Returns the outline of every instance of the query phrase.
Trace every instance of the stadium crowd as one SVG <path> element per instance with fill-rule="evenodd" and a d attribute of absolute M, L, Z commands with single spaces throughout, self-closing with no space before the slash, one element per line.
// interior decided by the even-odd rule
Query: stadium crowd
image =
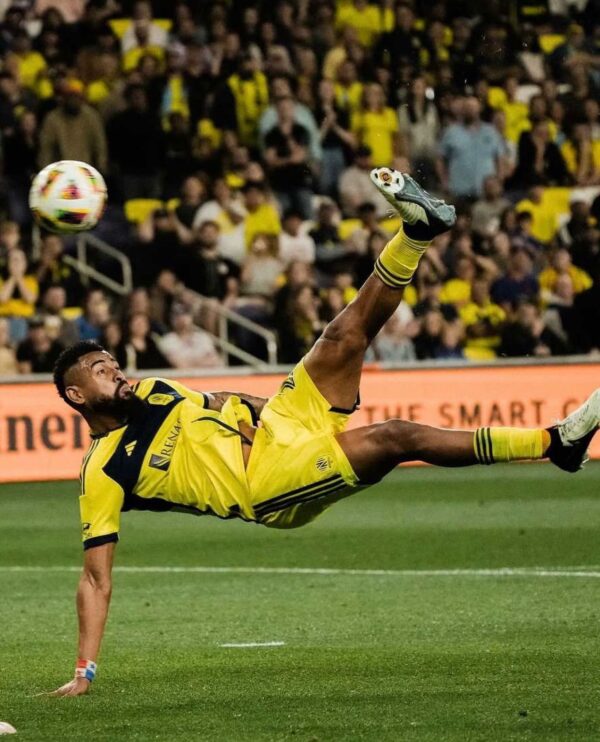
<path fill-rule="evenodd" d="M 209 367 L 224 362 L 211 336 L 217 328 L 219 304 L 277 332 L 280 363 L 294 363 L 310 348 L 325 324 L 353 298 L 398 222 L 368 179 L 372 166 L 390 166 L 412 173 L 424 186 L 456 203 L 459 218 L 453 231 L 434 241 L 400 307 L 373 344 L 370 361 L 393 362 L 599 353 L 600 343 L 600 9 L 598 0 L 451 0 L 336 0 L 209 1 L 199 0 L 0 0 L 0 135 L 1 139 L 0 248 L 0 374 L 48 372 L 62 346 L 78 338 L 100 339 L 128 369 Z M 97 167 L 107 178 L 111 203 L 96 233 L 131 259 L 135 289 L 124 300 L 97 284 L 87 285 L 68 259 L 74 242 L 50 233 L 35 239 L 27 203 L 28 183 L 40 167 L 59 159 L 83 160 Z M 231 338 L 244 350 L 264 358 L 263 340 L 231 326 Z M 101 261 L 95 267 L 110 275 L 112 268 Z"/>

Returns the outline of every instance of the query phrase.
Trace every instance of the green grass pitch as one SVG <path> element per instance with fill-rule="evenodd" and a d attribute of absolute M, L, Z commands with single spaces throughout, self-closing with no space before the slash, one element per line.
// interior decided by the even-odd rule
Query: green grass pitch
<path fill-rule="evenodd" d="M 113 602 L 97 679 L 89 696 L 72 700 L 34 696 L 69 680 L 75 658 L 76 626 L 74 596 L 80 555 L 76 483 L 0 486 L 0 718 L 18 728 L 18 740 L 107 740 L 316 741 L 342 740 L 403 741 L 600 740 L 600 627 L 600 464 L 594 464 L 574 478 L 545 465 L 506 466 L 466 470 L 402 469 L 377 488 L 340 503 L 315 523 L 297 531 L 277 532 L 249 524 L 171 514 L 125 513 L 117 556 L 118 567 L 148 567 L 147 571 L 124 570 L 115 572 Z M 198 567 L 244 567 L 247 571 L 193 572 Z M 236 648 L 222 644 L 284 642 L 280 646 Z M 499 575 L 500 568 L 538 568 Z M 280 571 L 258 571 L 256 567 L 284 568 Z"/>

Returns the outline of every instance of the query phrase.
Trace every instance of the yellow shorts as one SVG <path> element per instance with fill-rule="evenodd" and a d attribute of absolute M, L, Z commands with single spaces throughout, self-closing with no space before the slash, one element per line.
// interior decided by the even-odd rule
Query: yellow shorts
<path fill-rule="evenodd" d="M 251 504 L 258 522 L 270 527 L 281 528 L 293 528 L 301 526 L 313 520 L 333 503 L 357 490 L 358 480 L 347 458 L 334 437 L 346 428 L 350 412 L 333 409 L 314 384 L 301 361 L 281 386 L 279 392 L 268 401 L 261 415 L 262 426 L 256 432 L 247 471 Z"/>

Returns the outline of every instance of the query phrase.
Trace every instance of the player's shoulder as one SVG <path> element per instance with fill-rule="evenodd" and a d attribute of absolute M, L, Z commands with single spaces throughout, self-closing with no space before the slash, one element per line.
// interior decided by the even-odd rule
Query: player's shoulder
<path fill-rule="evenodd" d="M 164 394 L 179 394 L 181 385 L 174 381 L 161 377 L 148 377 L 138 381 L 133 386 L 134 393 L 141 398 L 146 398 L 151 394 L 161 393 Z"/>
<path fill-rule="evenodd" d="M 189 388 L 178 381 L 161 377 L 149 377 L 140 381 L 133 387 L 136 395 L 152 404 L 165 404 L 174 398 L 179 399 L 188 399 L 201 406 L 208 407 L 208 399 L 206 394 Z"/>

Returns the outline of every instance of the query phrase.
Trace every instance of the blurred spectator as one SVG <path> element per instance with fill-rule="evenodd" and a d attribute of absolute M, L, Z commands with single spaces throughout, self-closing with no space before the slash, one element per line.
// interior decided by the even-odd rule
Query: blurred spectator
<path fill-rule="evenodd" d="M 542 298 L 548 303 L 553 300 L 556 289 L 557 283 L 561 275 L 568 275 L 571 280 L 571 285 L 573 294 L 577 294 L 588 289 L 592 286 L 593 282 L 590 276 L 583 270 L 572 264 L 571 256 L 567 249 L 562 248 L 555 251 L 552 256 L 550 266 L 541 271 L 538 277 Z"/>
<path fill-rule="evenodd" d="M 16 354 L 19 372 L 23 374 L 38 373 L 52 373 L 55 363 L 63 349 L 62 345 L 56 340 L 51 339 L 45 327 L 44 320 L 40 317 L 32 317 L 29 321 L 29 330 L 26 338 L 19 344 Z"/>
<path fill-rule="evenodd" d="M 79 273 L 64 260 L 64 246 L 63 239 L 60 235 L 48 233 L 42 236 L 40 255 L 35 274 L 39 285 L 40 293 L 44 293 L 49 286 L 58 284 L 64 288 L 66 296 L 67 306 L 72 307 L 80 306 L 84 292 Z"/>
<path fill-rule="evenodd" d="M 312 111 L 315 105 L 308 106 L 296 99 L 295 90 L 297 86 L 288 74 L 278 74 L 271 77 L 270 87 L 272 103 L 265 108 L 258 122 L 258 128 L 261 146 L 264 150 L 266 134 L 277 125 L 277 102 L 282 99 L 293 99 L 293 122 L 305 128 L 308 134 L 308 147 L 310 159 L 315 162 L 320 162 L 322 155 L 322 151 L 320 131 Z"/>
<path fill-rule="evenodd" d="M 445 322 L 442 314 L 439 310 L 431 309 L 426 312 L 423 318 L 420 330 L 414 339 L 414 346 L 417 358 L 421 360 L 436 358 L 436 353 L 441 343 L 442 334 Z"/>
<path fill-rule="evenodd" d="M 268 89 L 266 77 L 259 69 L 257 54 L 248 49 L 241 57 L 237 72 L 229 76 L 225 84 L 217 91 L 213 108 L 213 118 L 216 125 L 221 129 L 238 132 L 242 144 L 249 145 L 257 144 L 258 124 L 261 115 L 268 104 Z"/>
<path fill-rule="evenodd" d="M 26 256 L 22 250 L 15 248 L 8 253 L 7 260 L 7 274 L 5 279 L 0 279 L 0 316 L 29 317 L 33 315 L 39 292 L 39 287 L 36 278 L 28 269 L 28 264 Z"/>
<path fill-rule="evenodd" d="M 370 148 L 362 146 L 357 148 L 353 164 L 344 171 L 339 182 L 339 194 L 342 207 L 345 216 L 352 217 L 356 216 L 359 206 L 367 201 L 374 204 L 379 218 L 384 216 L 390 211 L 390 206 L 384 197 L 378 192 L 374 191 L 373 184 L 370 179 L 370 172 L 373 166 Z"/>
<path fill-rule="evenodd" d="M 110 318 L 110 306 L 102 289 L 96 288 L 88 291 L 83 303 L 83 314 L 75 320 L 79 337 L 82 340 L 91 340 L 98 341 L 102 334 L 103 329 Z"/>
<path fill-rule="evenodd" d="M 404 363 L 416 360 L 415 348 L 411 339 L 413 332 L 413 313 L 407 303 L 403 301 L 385 324 L 374 340 L 371 353 L 367 356 L 367 360 L 376 360 L 382 362 Z"/>
<path fill-rule="evenodd" d="M 21 231 L 18 223 L 8 220 L 0 222 L 0 277 L 7 277 L 8 273 L 8 257 L 13 250 L 21 248 Z"/>
<path fill-rule="evenodd" d="M 245 211 L 243 226 L 245 242 L 248 247 L 257 234 L 279 235 L 281 228 L 279 216 L 273 204 L 267 202 L 264 184 L 250 181 L 243 187 L 243 203 Z"/>
<path fill-rule="evenodd" d="M 444 323 L 441 332 L 438 345 L 434 350 L 434 358 L 442 360 L 460 360 L 464 359 L 463 342 L 462 329 L 455 324 Z"/>
<path fill-rule="evenodd" d="M 99 340 L 100 345 L 117 360 L 118 364 L 125 369 L 127 361 L 124 349 L 122 324 L 114 319 L 110 319 L 105 325 Z"/>
<path fill-rule="evenodd" d="M 319 207 L 316 220 L 309 234 L 315 245 L 315 259 L 318 269 L 327 273 L 334 272 L 340 260 L 344 260 L 347 256 L 347 252 L 339 233 L 339 213 L 334 203 L 330 201 L 323 201 Z"/>
<path fill-rule="evenodd" d="M 490 299 L 490 285 L 487 279 L 480 277 L 473 280 L 470 302 L 461 308 L 460 317 L 465 329 L 467 339 L 465 349 L 468 357 L 475 360 L 495 357 L 497 348 L 500 344 L 500 332 L 506 317 L 505 311 Z"/>
<path fill-rule="evenodd" d="M 503 179 L 502 160 L 505 154 L 503 143 L 496 130 L 491 125 L 481 121 L 481 104 L 477 98 L 469 97 L 462 102 L 461 121 L 451 125 L 444 131 L 440 144 L 440 155 L 437 161 L 439 177 L 443 188 L 456 197 L 476 198 L 482 193 L 484 179 L 491 175 L 496 175 Z"/>
<path fill-rule="evenodd" d="M 458 308 L 465 306 L 471 299 L 472 283 L 475 277 L 476 269 L 475 262 L 472 257 L 465 255 L 456 260 L 454 272 L 454 276 L 445 282 L 439 296 L 440 302 L 452 304 Z"/>
<path fill-rule="evenodd" d="M 510 312 L 518 303 L 524 300 L 533 300 L 537 297 L 539 289 L 539 283 L 533 272 L 533 262 L 528 251 L 522 247 L 514 247 L 511 251 L 508 263 L 508 267 L 505 275 L 497 279 L 492 286 L 491 294 L 494 301 L 502 307 L 506 312 Z"/>
<path fill-rule="evenodd" d="M 473 205 L 471 214 L 472 220 L 472 229 L 479 235 L 484 237 L 492 235 L 498 230 L 500 223 L 500 219 L 504 211 L 510 206 L 510 201 L 503 196 L 502 183 L 498 177 L 494 176 L 488 176 L 483 183 L 483 197 L 477 200 Z"/>
<path fill-rule="evenodd" d="M 162 27 L 153 22 L 152 5 L 148 0 L 138 0 L 133 4 L 132 21 L 130 26 L 125 32 L 121 41 L 123 52 L 127 52 L 135 47 L 139 43 L 140 33 L 143 29 L 145 45 L 152 47 L 164 48 L 167 43 L 167 33 Z"/>
<path fill-rule="evenodd" d="M 526 300 L 521 302 L 517 308 L 515 319 L 505 325 L 502 334 L 499 350 L 499 356 L 520 357 L 526 356 L 545 357 L 553 355 L 561 355 L 567 352 L 568 348 L 554 332 L 545 326 L 537 306 Z"/>
<path fill-rule="evenodd" d="M 63 286 L 56 284 L 50 284 L 44 289 L 39 309 L 39 316 L 43 319 L 45 327 L 50 338 L 54 340 L 58 340 L 61 345 L 66 347 L 76 342 L 79 338 L 77 327 L 75 321 L 68 317 L 67 304 L 67 295 Z"/>
<path fill-rule="evenodd" d="M 278 256 L 277 241 L 272 235 L 256 234 L 251 243 L 248 255 L 242 267 L 240 279 L 240 290 L 243 295 L 269 299 L 273 297 L 285 266 Z"/>
<path fill-rule="evenodd" d="M 189 248 L 182 274 L 182 278 L 186 286 L 205 297 L 210 297 L 221 299 L 225 297 L 227 279 L 234 272 L 231 263 L 221 256 L 219 250 L 219 225 L 212 221 L 204 221 L 195 234 L 195 240 Z"/>
<path fill-rule="evenodd" d="M 107 148 L 105 132 L 101 119 L 97 111 L 83 101 L 83 83 L 76 79 L 69 79 L 62 82 L 59 91 L 59 105 L 45 117 L 40 133 L 39 163 L 41 167 L 58 160 L 68 159 L 86 162 L 92 165 L 102 172 L 107 168 Z"/>
<path fill-rule="evenodd" d="M 399 153 L 399 127 L 397 115 L 393 109 L 385 105 L 385 94 L 382 86 L 376 83 L 369 83 L 364 89 L 360 107 L 352 113 L 351 124 L 351 130 L 354 134 L 359 145 L 370 149 L 374 166 L 388 166 Z"/>
<path fill-rule="evenodd" d="M 337 105 L 335 87 L 332 81 L 323 78 L 319 83 L 318 94 L 318 106 L 316 117 L 319 125 L 322 148 L 322 154 L 320 172 L 320 192 L 333 197 L 337 196 L 339 179 L 346 166 L 346 162 L 356 143 L 355 137 L 350 130 L 350 117 L 347 110 Z"/>
<path fill-rule="evenodd" d="M 562 145 L 561 151 L 567 167 L 576 184 L 580 186 L 594 186 L 600 184 L 600 141 L 593 141 L 591 128 L 588 123 L 578 123 L 573 126 L 571 137 Z"/>
<path fill-rule="evenodd" d="M 167 368 L 171 365 L 161 351 L 159 345 L 159 337 L 152 332 L 148 315 L 137 311 L 128 318 L 125 336 L 125 340 L 121 342 L 121 349 L 119 354 L 125 358 L 125 368 L 128 371 Z"/>
<path fill-rule="evenodd" d="M 182 305 L 177 305 L 173 307 L 172 318 L 173 331 L 164 335 L 160 341 L 160 346 L 162 351 L 168 359 L 171 366 L 175 368 L 202 368 L 220 366 L 222 362 L 217 353 L 210 335 L 194 325 L 192 313 Z"/>
<path fill-rule="evenodd" d="M 0 318 L 0 376 L 14 375 L 18 372 L 18 368 L 16 354 L 10 340 L 10 328 L 9 321 L 5 318 Z"/>
<path fill-rule="evenodd" d="M 351 253 L 362 255 L 366 253 L 369 241 L 374 234 L 380 235 L 385 240 L 389 239 L 390 235 L 381 227 L 377 219 L 376 208 L 370 201 L 360 205 L 357 211 L 359 223 L 346 239 L 346 250 Z"/>
<path fill-rule="evenodd" d="M 407 68 L 413 72 L 418 72 L 426 57 L 428 44 L 422 33 L 415 28 L 415 14 L 412 5 L 408 2 L 397 2 L 395 10 L 395 22 L 392 30 L 388 29 L 381 36 L 375 49 L 374 55 L 377 67 L 392 70 L 392 79 L 391 84 L 395 88 L 400 81 L 400 70 Z"/>
<path fill-rule="evenodd" d="M 433 182 L 440 127 L 439 115 L 424 77 L 419 76 L 413 79 L 409 96 L 405 104 L 400 106 L 399 111 L 400 135 L 404 144 L 405 154 L 410 157 L 414 174 L 425 187 Z"/>
<path fill-rule="evenodd" d="M 415 317 L 421 317 L 430 311 L 439 311 L 446 322 L 455 322 L 458 318 L 458 312 L 454 304 L 442 301 L 441 297 L 443 288 L 443 284 L 438 275 L 434 273 L 423 280 L 418 302 L 413 309 Z"/>
<path fill-rule="evenodd" d="M 28 194 L 32 178 L 37 173 L 39 143 L 36 114 L 32 111 L 24 110 L 19 118 L 16 130 L 10 131 L 5 134 L 3 142 L 3 170 L 8 201 L 10 218 L 21 225 L 28 226 L 31 221 L 31 214 L 27 206 Z"/>
<path fill-rule="evenodd" d="M 279 236 L 279 258 L 286 268 L 291 262 L 296 260 L 309 263 L 315 262 L 315 243 L 312 236 L 303 231 L 303 217 L 298 211 L 290 210 L 283 214 L 282 227 L 282 231 Z"/>
<path fill-rule="evenodd" d="M 292 208 L 300 212 L 305 220 L 312 216 L 312 191 L 310 186 L 312 178 L 310 167 L 308 146 L 309 138 L 307 130 L 302 126 L 294 122 L 294 105 L 293 98 L 280 98 L 276 103 L 277 123 L 265 136 L 265 160 L 269 168 L 271 182 L 282 211 Z"/>
<path fill-rule="evenodd" d="M 120 194 L 124 200 L 136 198 L 159 198 L 161 194 L 160 170 L 164 155 L 164 136 L 158 115 L 149 109 L 147 92 L 142 85 L 129 85 L 125 95 L 127 106 L 125 110 L 115 114 L 108 122 L 107 129 L 111 160 L 117 169 Z"/>
<path fill-rule="evenodd" d="M 525 189 L 532 185 L 546 185 L 563 186 L 568 184 L 571 180 L 563 157 L 557 145 L 550 139 L 548 123 L 544 121 L 540 121 L 533 124 L 532 130 L 523 132 L 519 140 L 518 155 L 518 164 L 510 182 L 514 188 Z"/>
<path fill-rule="evenodd" d="M 242 200 L 238 196 L 233 194 L 225 179 L 220 177 L 213 184 L 213 198 L 202 205 L 196 212 L 193 223 L 194 230 L 200 228 L 205 221 L 211 221 L 219 226 L 219 234 L 218 247 L 220 256 L 239 265 L 243 260 L 246 250 L 243 225 L 245 212 Z"/>
<path fill-rule="evenodd" d="M 323 328 L 323 323 L 319 316 L 319 301 L 313 287 L 309 284 L 302 284 L 293 289 L 289 295 L 283 314 L 279 330 L 279 361 L 283 364 L 296 364 L 312 346 Z"/>

